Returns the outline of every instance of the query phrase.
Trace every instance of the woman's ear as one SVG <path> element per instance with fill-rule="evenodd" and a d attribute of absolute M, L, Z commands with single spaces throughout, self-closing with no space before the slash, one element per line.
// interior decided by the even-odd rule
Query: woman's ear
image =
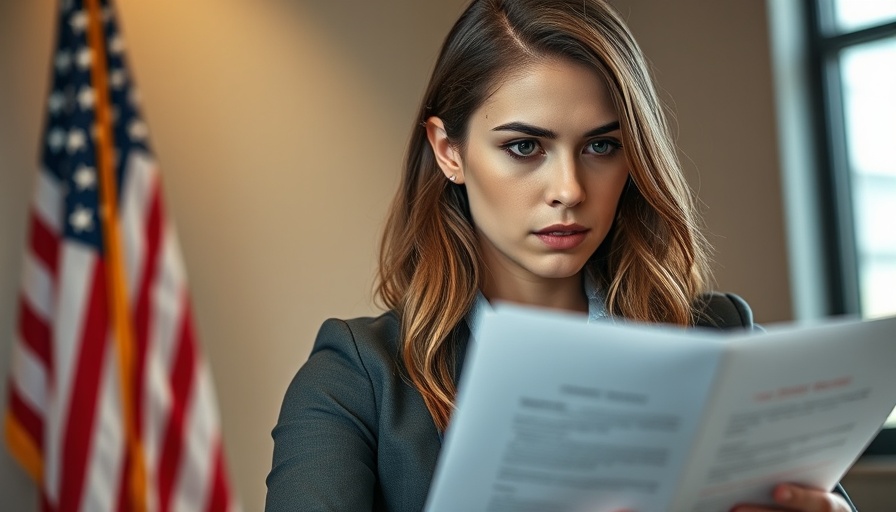
<path fill-rule="evenodd" d="M 460 184 L 464 182 L 463 166 L 459 151 L 456 147 L 449 139 L 442 120 L 434 116 L 427 119 L 426 124 L 427 136 L 435 157 L 437 163 L 447 179 L 456 184 Z"/>

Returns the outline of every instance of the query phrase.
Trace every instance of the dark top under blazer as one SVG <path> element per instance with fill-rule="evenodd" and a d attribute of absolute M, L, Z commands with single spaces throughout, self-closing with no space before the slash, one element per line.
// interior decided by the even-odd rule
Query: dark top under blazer
<path fill-rule="evenodd" d="M 365 511 L 418 512 L 423 509 L 441 446 L 440 435 L 419 393 L 402 378 L 403 366 L 399 359 L 399 318 L 390 312 L 377 317 L 346 320 L 328 319 L 319 330 L 310 358 L 300 369 L 287 390 L 278 422 L 272 433 L 275 443 L 272 469 L 267 478 L 266 511 L 323 511 L 356 512 Z M 737 327 L 753 328 L 752 316 L 745 302 L 733 295 L 713 294 L 700 301 L 697 325 L 722 328 Z M 463 322 L 453 336 L 457 364 L 456 379 L 460 372 L 469 332 Z"/>

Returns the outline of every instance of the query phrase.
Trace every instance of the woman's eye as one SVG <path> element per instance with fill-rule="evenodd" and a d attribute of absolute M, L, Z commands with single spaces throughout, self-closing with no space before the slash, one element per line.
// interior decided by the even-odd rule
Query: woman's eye
<path fill-rule="evenodd" d="M 529 157 L 536 153 L 538 146 L 537 142 L 533 140 L 523 140 L 510 143 L 504 146 L 507 151 L 513 156 L 518 157 Z"/>
<path fill-rule="evenodd" d="M 587 151 L 588 153 L 604 156 L 612 154 L 615 151 L 621 148 L 621 144 L 610 140 L 600 140 L 589 143 Z"/>

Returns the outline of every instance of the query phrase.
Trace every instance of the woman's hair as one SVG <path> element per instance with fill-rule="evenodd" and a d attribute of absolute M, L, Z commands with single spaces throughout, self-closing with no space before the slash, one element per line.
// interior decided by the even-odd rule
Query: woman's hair
<path fill-rule="evenodd" d="M 684 324 L 693 323 L 692 305 L 708 279 L 706 242 L 698 228 L 694 204 L 680 167 L 665 117 L 641 52 L 619 14 L 602 0 L 473 0 L 449 33 L 436 63 L 411 136 L 400 187 L 391 207 L 381 246 L 377 294 L 384 305 L 396 311 L 401 319 L 401 355 L 411 384 L 419 390 L 438 428 L 446 428 L 455 399 L 454 366 L 456 345 L 452 336 L 473 304 L 483 273 L 464 186 L 447 181 L 437 164 L 426 134 L 425 121 L 435 115 L 443 121 L 449 140 L 458 147 L 465 147 L 469 118 L 510 74 L 540 59 L 560 58 L 586 65 L 597 72 L 606 83 L 619 119 L 622 143 L 631 175 L 620 200 L 612 229 L 586 266 L 606 294 L 609 313 L 638 321 Z"/>

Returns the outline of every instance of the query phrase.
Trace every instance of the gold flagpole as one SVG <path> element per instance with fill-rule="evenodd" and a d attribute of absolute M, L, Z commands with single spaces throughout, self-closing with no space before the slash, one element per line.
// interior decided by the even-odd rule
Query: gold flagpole
<path fill-rule="evenodd" d="M 127 469 L 127 482 L 132 511 L 141 512 L 146 511 L 146 472 L 144 455 L 136 424 L 136 414 L 134 371 L 135 362 L 133 325 L 131 321 L 124 264 L 123 247 L 118 221 L 116 193 L 117 189 L 115 168 L 113 158 L 115 145 L 112 128 L 105 44 L 102 15 L 99 0 L 87 0 L 89 25 L 88 39 L 93 61 L 91 68 L 91 82 L 96 96 L 95 109 L 96 116 L 95 137 L 96 157 L 100 181 L 100 222 L 102 226 L 103 244 L 110 315 L 117 348 L 119 375 L 121 382 L 122 411 L 126 433 L 130 463 Z"/>

